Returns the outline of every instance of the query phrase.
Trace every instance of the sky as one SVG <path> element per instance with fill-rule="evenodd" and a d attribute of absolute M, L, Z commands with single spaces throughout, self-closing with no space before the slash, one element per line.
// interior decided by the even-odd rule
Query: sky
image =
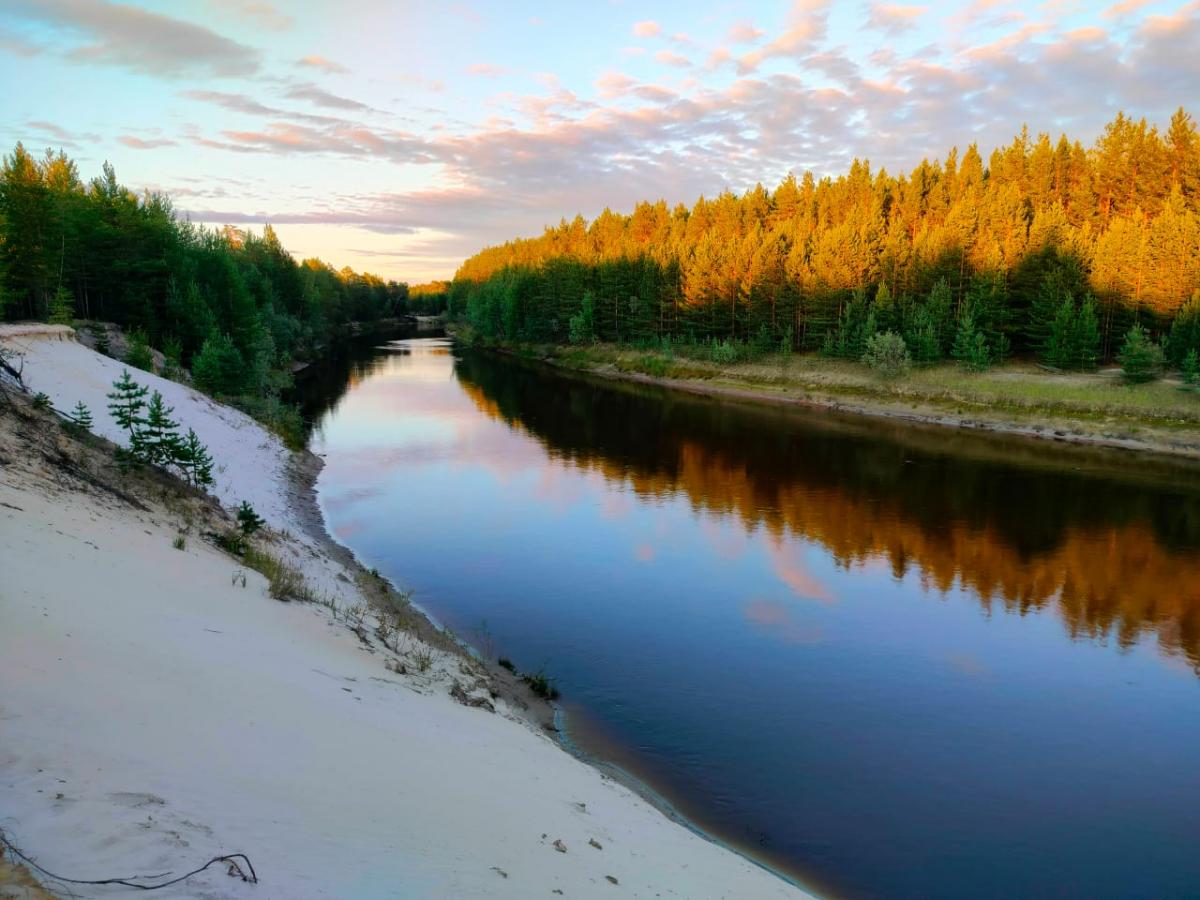
<path fill-rule="evenodd" d="M 679 2 L 468 0 L 446 3 L 311 0 L 108 3 L 100 0 L 0 0 L 0 146 L 63 149 L 90 179 L 108 159 L 126 186 L 169 192 L 179 213 L 199 222 L 255 228 L 270 221 L 289 251 L 412 283 L 448 276 L 477 249 L 583 214 L 589 220 L 606 207 L 627 213 L 643 198 L 690 204 L 699 196 L 776 185 L 789 172 L 837 175 L 857 156 L 896 173 L 975 141 L 985 155 L 1028 125 L 1031 132 L 1067 133 L 1089 145 L 1119 109 L 1162 126 L 1180 104 L 1200 114 L 1200 0 L 1036 0 L 903 4 L 873 2 L 710 0 Z"/>

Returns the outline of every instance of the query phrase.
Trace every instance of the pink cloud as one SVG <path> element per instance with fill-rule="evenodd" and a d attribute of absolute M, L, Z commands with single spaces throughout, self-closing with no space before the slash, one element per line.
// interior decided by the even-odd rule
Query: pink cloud
<path fill-rule="evenodd" d="M 667 65 L 684 68 L 692 66 L 691 60 L 684 56 L 665 49 L 655 53 L 654 57 L 657 62 Z"/>
<path fill-rule="evenodd" d="M 308 55 L 298 60 L 296 65 L 300 67 L 316 68 L 330 74 L 346 74 L 349 70 L 340 64 L 319 55 Z"/>
<path fill-rule="evenodd" d="M 130 148 L 134 149 L 147 150 L 176 145 L 177 141 L 165 138 L 145 140 L 134 136 L 124 135 L 117 138 L 118 142 Z"/>
<path fill-rule="evenodd" d="M 913 28 L 918 18 L 928 11 L 928 7 L 922 6 L 907 6 L 885 3 L 872 3 L 869 8 L 869 12 L 866 27 L 875 29 L 893 35 L 897 35 Z"/>
<path fill-rule="evenodd" d="M 734 44 L 745 44 L 754 43 L 762 37 L 765 32 L 755 27 L 748 19 L 734 24 L 729 31 L 727 37 L 728 42 Z"/>
<path fill-rule="evenodd" d="M 651 20 L 644 20 L 634 24 L 632 28 L 632 33 L 638 37 L 653 37 L 661 34 L 662 28 L 658 22 Z"/>
<path fill-rule="evenodd" d="M 828 0 L 794 0 L 788 19 L 788 26 L 784 33 L 763 47 L 743 55 L 739 61 L 739 69 L 744 73 L 751 72 L 766 60 L 775 57 L 794 57 L 823 39 L 826 32 L 828 9 Z"/>

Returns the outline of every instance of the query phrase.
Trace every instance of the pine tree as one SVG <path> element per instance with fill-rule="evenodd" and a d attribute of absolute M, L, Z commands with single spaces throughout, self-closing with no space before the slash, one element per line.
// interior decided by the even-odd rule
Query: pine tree
<path fill-rule="evenodd" d="M 69 414 L 72 421 L 73 426 L 81 432 L 87 432 L 91 430 L 93 426 L 93 420 L 89 408 L 80 400 Z"/>
<path fill-rule="evenodd" d="M 213 334 L 205 341 L 201 351 L 192 359 L 192 372 L 196 385 L 206 392 L 216 395 L 235 396 L 241 393 L 246 385 L 245 361 L 241 353 L 229 336 L 222 334 Z"/>
<path fill-rule="evenodd" d="M 180 438 L 177 432 L 179 423 L 170 417 L 174 410 L 166 404 L 160 392 L 154 391 L 147 406 L 144 422 L 143 443 L 148 461 L 163 468 L 175 461 L 180 445 Z"/>
<path fill-rule="evenodd" d="M 1092 297 L 1088 295 L 1075 313 L 1072 323 L 1071 337 L 1072 359 L 1072 369 L 1089 370 L 1096 368 L 1098 362 L 1101 337 L 1095 303 Z"/>
<path fill-rule="evenodd" d="M 1122 347 L 1117 357 L 1122 367 L 1123 378 L 1129 383 L 1144 383 L 1155 379 L 1160 375 L 1163 363 L 1163 355 L 1161 349 L 1150 338 L 1147 332 L 1140 324 L 1135 324 L 1127 333 Z"/>
<path fill-rule="evenodd" d="M 966 302 L 961 313 L 952 351 L 952 355 L 963 367 L 976 372 L 986 371 L 992 361 L 992 355 L 989 349 L 986 336 L 977 326 L 974 305 Z"/>
<path fill-rule="evenodd" d="M 150 348 L 147 336 L 143 330 L 137 328 L 129 336 L 128 346 L 124 361 L 130 365 L 148 372 L 154 372 L 154 363 L 153 354 Z"/>
<path fill-rule="evenodd" d="M 1200 353 L 1194 348 L 1188 351 L 1181 364 L 1181 370 L 1185 384 L 1194 385 L 1200 380 Z"/>
<path fill-rule="evenodd" d="M 128 370 L 123 370 L 121 377 L 113 383 L 114 390 L 107 395 L 109 412 L 118 426 L 128 433 L 128 446 L 120 451 L 121 462 L 143 462 L 147 460 L 146 449 L 143 429 L 145 424 L 143 413 L 146 407 L 147 388 L 134 382 Z"/>
<path fill-rule="evenodd" d="M 213 484 L 212 468 L 213 461 L 206 448 L 200 441 L 193 429 L 189 428 L 185 437 L 179 441 L 174 450 L 174 457 L 172 461 L 190 484 L 203 487 Z"/>
<path fill-rule="evenodd" d="M 236 515 L 241 531 L 247 536 L 252 534 L 259 530 L 266 522 L 255 511 L 248 501 L 243 501 L 238 508 Z"/>
<path fill-rule="evenodd" d="M 1190 351 L 1200 352 L 1200 289 L 1192 293 L 1191 298 L 1180 310 L 1172 324 L 1165 348 L 1168 358 L 1173 365 L 1180 365 Z"/>
<path fill-rule="evenodd" d="M 66 287 L 59 287 L 51 301 L 49 309 L 49 320 L 50 324 L 70 325 L 74 319 L 75 305 L 74 297 Z"/>

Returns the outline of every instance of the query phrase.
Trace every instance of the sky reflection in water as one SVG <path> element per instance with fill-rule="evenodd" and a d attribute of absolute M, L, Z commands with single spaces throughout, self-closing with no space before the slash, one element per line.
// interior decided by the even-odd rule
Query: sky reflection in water
<path fill-rule="evenodd" d="M 1181 896 L 1200 883 L 1200 579 L 1200 492 L 1195 474 L 1127 457 L 720 404 L 563 377 L 495 356 L 451 352 L 446 343 L 421 339 L 328 372 L 311 400 L 322 416 L 313 444 L 328 459 L 319 492 L 334 533 L 468 639 L 560 680 L 574 737 L 650 781 L 688 815 L 819 889 L 846 896 L 1009 896 L 1047 892 L 1083 896 Z"/>

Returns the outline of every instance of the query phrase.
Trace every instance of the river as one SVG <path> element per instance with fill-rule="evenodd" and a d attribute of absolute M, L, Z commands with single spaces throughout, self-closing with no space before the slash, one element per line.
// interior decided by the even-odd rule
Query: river
<path fill-rule="evenodd" d="M 1200 895 L 1200 477 L 1194 468 L 1126 454 L 680 396 L 664 390 L 565 375 L 540 365 L 457 347 L 442 338 L 413 338 L 364 347 L 315 368 L 300 385 L 316 451 L 326 459 L 317 490 L 331 533 L 476 648 L 556 679 L 568 738 L 585 752 L 636 775 L 696 825 L 822 895 L 834 897 L 1179 897 Z"/>

